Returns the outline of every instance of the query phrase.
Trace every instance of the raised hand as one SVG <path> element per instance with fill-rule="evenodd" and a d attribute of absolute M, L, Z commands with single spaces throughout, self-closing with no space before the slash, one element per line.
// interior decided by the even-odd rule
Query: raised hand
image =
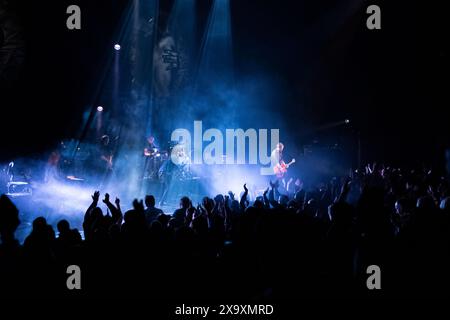
<path fill-rule="evenodd" d="M 427 193 L 432 197 L 435 199 L 437 198 L 434 190 L 432 185 L 429 185 L 427 189 Z"/>
<path fill-rule="evenodd" d="M 248 187 L 247 189 L 246 182 L 243 186 L 245 192 L 248 192 Z"/>
<path fill-rule="evenodd" d="M 373 174 L 376 168 L 376 164 L 375 161 L 372 165 L 372 167 L 369 163 L 366 167 L 366 173 L 369 174 Z"/>
<path fill-rule="evenodd" d="M 110 195 L 107 193 L 106 192 L 103 200 L 104 203 L 109 203 L 110 201 Z"/>
<path fill-rule="evenodd" d="M 346 201 L 347 196 L 350 190 L 351 185 L 351 181 L 352 181 L 350 177 L 347 177 L 343 185 L 342 186 L 340 194 L 338 197 L 337 201 L 339 202 Z"/>
<path fill-rule="evenodd" d="M 342 188 L 343 190 L 343 192 L 348 192 L 350 189 L 351 183 L 352 181 L 350 177 L 347 177 L 345 182 L 344 183 Z"/>
<path fill-rule="evenodd" d="M 115 203 L 117 207 L 118 206 L 120 205 L 120 200 L 117 196 L 115 199 Z"/>
<path fill-rule="evenodd" d="M 100 191 L 95 191 L 93 195 L 91 196 L 94 202 L 98 202 L 100 195 Z"/>
<path fill-rule="evenodd" d="M 271 188 L 273 189 L 277 189 L 279 186 L 279 180 L 277 180 L 274 182 L 270 181 L 269 183 Z"/>

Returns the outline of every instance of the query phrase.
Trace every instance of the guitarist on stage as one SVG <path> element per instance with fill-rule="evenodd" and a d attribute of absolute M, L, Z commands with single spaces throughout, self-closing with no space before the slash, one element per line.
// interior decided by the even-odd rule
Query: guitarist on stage
<path fill-rule="evenodd" d="M 113 173 L 113 151 L 109 136 L 105 134 L 101 137 L 100 142 L 98 146 L 98 161 L 97 159 L 99 173 L 101 174 L 102 178 L 101 186 L 106 185 L 109 181 Z"/>
<path fill-rule="evenodd" d="M 274 168 L 274 173 L 276 176 L 279 181 L 280 179 L 283 184 L 283 186 L 286 186 L 285 179 L 284 179 L 290 165 L 294 164 L 296 159 L 292 159 L 292 161 L 288 163 L 284 163 L 286 162 L 283 160 L 283 155 L 284 145 L 280 142 L 281 143 L 277 143 L 276 148 L 272 151 L 271 156 L 272 165 L 273 164 L 275 164 L 273 170 Z"/>
<path fill-rule="evenodd" d="M 281 165 L 284 164 L 283 157 L 283 153 L 284 147 L 283 143 L 279 142 L 281 143 L 277 143 L 276 148 L 272 151 L 271 156 L 271 163 L 274 164 L 275 164 L 274 171 L 275 173 L 275 168 L 277 165 Z"/>

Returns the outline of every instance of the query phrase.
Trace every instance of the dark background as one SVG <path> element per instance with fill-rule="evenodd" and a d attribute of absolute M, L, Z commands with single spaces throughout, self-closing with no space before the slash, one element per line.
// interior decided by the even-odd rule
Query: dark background
<path fill-rule="evenodd" d="M 442 163 L 450 135 L 447 125 L 446 109 L 448 105 L 444 92 L 448 53 L 444 46 L 447 36 L 445 31 L 446 13 L 439 4 L 411 1 L 386 1 L 364 2 L 354 13 L 339 20 L 326 18 L 344 1 L 331 0 L 317 1 L 231 0 L 231 9 L 234 58 L 237 75 L 262 73 L 269 75 L 282 98 L 275 107 L 284 115 L 287 128 L 316 127 L 350 117 L 353 127 L 361 132 L 364 160 L 390 161 L 400 165 L 424 160 L 430 163 Z M 127 0 L 81 0 L 44 2 L 15 0 L 9 5 L 17 14 L 23 26 L 26 43 L 24 64 L 18 69 L 19 77 L 1 88 L 0 162 L 23 156 L 34 155 L 48 150 L 64 137 L 72 137 L 79 129 L 83 113 L 91 102 L 93 91 L 101 77 L 102 64 L 111 52 L 115 32 Z M 82 10 L 82 31 L 69 31 L 66 27 L 66 7 L 71 4 L 79 4 Z M 382 30 L 367 31 L 365 9 L 371 4 L 379 4 L 382 12 Z M 207 13 L 211 1 L 197 1 L 199 15 Z M 171 1 L 162 1 L 161 8 L 170 8 Z M 299 134 L 298 139 L 310 139 Z"/>

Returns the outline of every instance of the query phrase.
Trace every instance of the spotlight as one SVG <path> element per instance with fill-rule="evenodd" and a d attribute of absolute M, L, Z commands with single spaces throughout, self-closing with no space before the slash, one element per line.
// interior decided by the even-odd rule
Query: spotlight
<path fill-rule="evenodd" d="M 102 112 L 103 111 L 103 107 L 102 106 L 98 106 L 97 109 L 98 112 Z"/>
<path fill-rule="evenodd" d="M 350 121 L 349 119 L 345 119 L 344 121 L 347 125 L 348 123 L 349 125 Z"/>
<path fill-rule="evenodd" d="M 121 47 L 120 44 L 115 44 L 114 47 L 115 50 L 118 51 L 122 48 Z"/>

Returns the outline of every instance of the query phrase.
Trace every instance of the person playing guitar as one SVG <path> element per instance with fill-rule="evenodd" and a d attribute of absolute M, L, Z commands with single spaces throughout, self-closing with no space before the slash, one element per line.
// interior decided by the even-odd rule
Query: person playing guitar
<path fill-rule="evenodd" d="M 103 135 L 101 138 L 99 148 L 101 166 L 100 167 L 108 173 L 113 170 L 113 151 L 111 147 L 110 139 L 108 135 Z"/>
<path fill-rule="evenodd" d="M 146 147 L 144 149 L 144 156 L 149 157 L 151 157 L 157 154 L 158 150 L 157 146 L 155 144 L 155 139 L 153 136 L 149 136 L 147 139 Z"/>
<path fill-rule="evenodd" d="M 288 167 L 294 163 L 295 163 L 295 159 L 293 159 L 288 163 L 286 164 L 283 160 L 282 162 L 277 164 L 274 168 L 274 172 L 278 179 L 279 178 L 283 178 L 286 173 L 287 173 L 287 169 L 290 168 Z"/>
<path fill-rule="evenodd" d="M 160 163 L 157 158 L 161 155 L 159 149 L 156 145 L 154 136 L 150 135 L 146 140 L 146 145 L 144 149 L 143 154 L 145 156 L 145 160 L 144 179 L 156 179 Z"/>
<path fill-rule="evenodd" d="M 292 159 L 289 163 L 285 163 L 283 159 L 283 154 L 284 146 L 281 142 L 276 145 L 276 148 L 272 151 L 271 155 L 272 163 L 275 164 L 273 169 L 275 174 L 277 178 L 281 179 L 284 178 L 284 177 L 288 170 L 289 166 L 295 163 L 295 159 Z"/>

